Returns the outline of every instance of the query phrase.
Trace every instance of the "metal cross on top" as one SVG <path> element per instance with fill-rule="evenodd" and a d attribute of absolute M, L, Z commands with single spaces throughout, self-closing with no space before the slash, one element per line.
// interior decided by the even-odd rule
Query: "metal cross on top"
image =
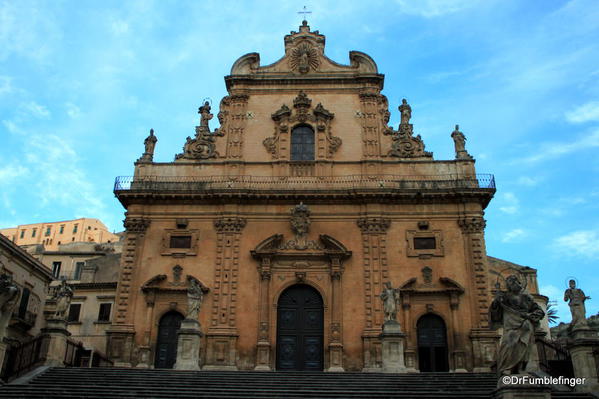
<path fill-rule="evenodd" d="M 304 6 L 302 11 L 299 11 L 298 14 L 303 14 L 303 21 L 307 21 L 306 18 L 306 14 L 310 14 L 312 13 L 311 11 L 307 11 L 307 7 L 305 6 Z"/>

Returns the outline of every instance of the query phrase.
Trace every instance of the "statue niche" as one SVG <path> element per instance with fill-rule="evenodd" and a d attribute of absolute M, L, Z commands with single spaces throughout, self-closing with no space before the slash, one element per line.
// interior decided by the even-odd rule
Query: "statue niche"
<path fill-rule="evenodd" d="M 292 129 L 299 125 L 308 125 L 315 133 L 315 141 L 324 136 L 324 141 L 326 144 L 324 149 L 318 149 L 315 155 L 316 159 L 330 159 L 342 144 L 342 140 L 332 134 L 331 123 L 335 115 L 329 111 L 320 103 L 312 108 L 312 100 L 307 96 L 305 92 L 300 91 L 298 95 L 293 101 L 293 109 L 290 109 L 287 105 L 283 104 L 280 109 L 274 112 L 271 116 L 275 124 L 275 128 L 273 136 L 267 138 L 262 142 L 266 149 L 271 155 L 273 159 L 289 160 L 291 155 L 289 149 L 290 138 Z"/>

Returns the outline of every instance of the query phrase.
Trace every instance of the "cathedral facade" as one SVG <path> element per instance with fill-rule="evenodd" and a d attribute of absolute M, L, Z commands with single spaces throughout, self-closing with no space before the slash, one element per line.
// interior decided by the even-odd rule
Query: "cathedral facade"
<path fill-rule="evenodd" d="M 476 175 L 475 162 L 464 146 L 465 138 L 457 126 L 451 136 L 457 154 L 454 160 L 435 160 L 410 122 L 412 109 L 405 99 L 399 109 L 402 118 L 397 130 L 389 125 L 388 99 L 381 94 L 384 78 L 373 59 L 358 51 L 349 52 L 350 65 L 338 64 L 325 56 L 325 37 L 304 22 L 299 30 L 284 37 L 285 54 L 279 61 L 262 67 L 258 53 L 247 54 L 238 59 L 225 79 L 228 95 L 221 100 L 217 115 L 221 127 L 211 130 L 211 103 L 202 104 L 200 123 L 173 162 L 154 162 L 153 154 L 157 139 L 152 130 L 145 142 L 145 153 L 136 161 L 134 177 L 116 179 L 115 194 L 126 209 L 126 235 L 112 323 L 107 335 L 107 350 L 116 365 L 142 367 L 172 367 L 176 357 L 178 328 L 188 313 L 188 285 L 192 280 L 200 283 L 203 293 L 199 315 L 202 334 L 199 364 L 205 369 L 272 370 L 376 371 L 381 369 L 381 327 L 385 317 L 380 296 L 387 282 L 398 291 L 397 318 L 404 335 L 404 360 L 409 371 L 489 371 L 493 363 L 499 335 L 488 328 L 488 309 L 505 264 L 486 259 L 484 210 L 496 191 L 492 175 Z M 535 270 L 508 264 L 527 279 L 529 292 L 537 294 Z"/>

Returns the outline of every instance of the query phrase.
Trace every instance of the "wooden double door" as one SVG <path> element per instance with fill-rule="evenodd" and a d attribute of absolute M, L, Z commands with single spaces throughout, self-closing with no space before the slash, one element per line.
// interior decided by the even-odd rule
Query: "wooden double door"
<path fill-rule="evenodd" d="M 175 311 L 166 313 L 160 320 L 155 355 L 155 368 L 173 368 L 176 361 L 178 338 L 177 334 L 180 328 L 181 322 L 185 317 L 181 314 Z"/>
<path fill-rule="evenodd" d="M 323 301 L 318 291 L 308 285 L 298 284 L 286 289 L 281 295 L 278 302 L 277 313 L 276 369 L 284 371 L 323 371 Z"/>

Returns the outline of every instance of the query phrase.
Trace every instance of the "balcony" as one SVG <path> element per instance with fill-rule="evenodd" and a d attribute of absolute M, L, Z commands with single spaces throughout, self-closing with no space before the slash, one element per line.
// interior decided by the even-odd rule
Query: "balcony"
<path fill-rule="evenodd" d="M 424 175 L 416 176 L 382 175 L 375 176 L 359 175 L 337 176 L 254 176 L 247 175 L 239 176 L 180 176 L 176 177 L 158 176 L 142 176 L 138 177 L 124 176 L 115 178 L 114 193 L 124 205 L 136 198 L 151 196 L 153 198 L 207 198 L 211 197 L 240 198 L 288 198 L 292 197 L 305 198 L 346 198 L 367 197 L 410 197 L 428 195 L 473 195 L 486 197 L 484 206 L 491 199 L 495 191 L 494 175 L 484 174 L 464 176 L 447 174 L 449 175 Z"/>

